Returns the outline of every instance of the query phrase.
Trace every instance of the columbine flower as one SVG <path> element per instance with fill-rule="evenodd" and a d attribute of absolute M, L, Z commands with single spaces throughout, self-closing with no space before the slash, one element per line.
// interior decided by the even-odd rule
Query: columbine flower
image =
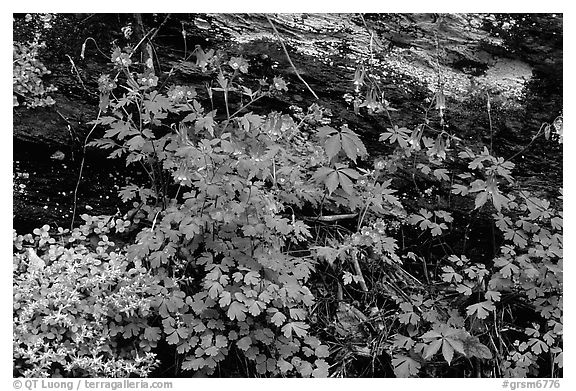
<path fill-rule="evenodd" d="M 247 73 L 249 64 L 248 63 L 243 57 L 232 57 L 228 64 L 235 70 L 239 70 L 243 73 Z"/>

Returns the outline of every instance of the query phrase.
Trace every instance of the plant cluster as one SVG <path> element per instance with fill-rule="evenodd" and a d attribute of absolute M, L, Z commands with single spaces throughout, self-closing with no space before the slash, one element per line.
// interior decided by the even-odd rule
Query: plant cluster
<path fill-rule="evenodd" d="M 38 58 L 39 43 L 35 42 L 24 44 L 14 42 L 13 49 L 13 107 L 23 105 L 29 108 L 48 106 L 53 105 L 55 102 L 48 93 L 56 91 L 56 87 L 52 85 L 45 86 L 42 77 L 51 73 Z"/>
<path fill-rule="evenodd" d="M 76 377 L 112 377 L 147 376 L 157 363 L 153 350 L 160 338 L 160 330 L 152 325 L 167 292 L 161 277 L 152 275 L 142 268 L 134 268 L 109 239 L 108 235 L 121 232 L 127 223 L 120 219 L 113 220 L 95 219 L 85 215 L 83 225 L 71 231 L 59 228 L 57 233 L 50 233 L 50 226 L 46 225 L 25 236 L 14 233 L 13 243 L 14 249 L 14 366 L 15 373 L 27 377 L 71 376 Z"/>
<path fill-rule="evenodd" d="M 29 108 L 49 106 L 55 103 L 49 93 L 58 90 L 52 85 L 45 85 L 42 78 L 51 73 L 39 58 L 39 53 L 46 45 L 42 34 L 51 29 L 55 16 L 52 14 L 26 14 L 24 21 L 24 26 L 17 30 L 13 46 L 13 107 L 22 105 Z M 21 33 L 19 30 L 25 30 Z"/>

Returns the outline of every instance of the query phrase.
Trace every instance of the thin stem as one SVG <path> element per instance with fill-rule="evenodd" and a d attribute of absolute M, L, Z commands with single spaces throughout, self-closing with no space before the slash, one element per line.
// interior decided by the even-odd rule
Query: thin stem
<path fill-rule="evenodd" d="M 316 99 L 319 100 L 318 96 L 316 94 L 311 88 L 306 81 L 302 78 L 294 64 L 291 59 L 289 55 L 286 47 L 281 38 L 279 33 L 269 17 L 267 15 L 266 18 L 273 29 L 281 45 L 288 60 L 290 64 L 294 70 L 297 76 L 304 84 Z"/>
<path fill-rule="evenodd" d="M 72 58 L 67 54 L 66 54 L 71 64 L 71 71 L 75 71 L 79 81 L 80 81 L 81 84 L 83 89 L 89 94 L 95 96 L 97 96 L 98 95 L 88 90 L 84 84 L 79 72 Z"/>
<path fill-rule="evenodd" d="M 89 38 L 86 38 L 82 46 L 81 57 L 83 60 L 84 58 L 84 56 L 86 45 L 88 41 L 92 41 L 96 47 L 97 51 L 106 58 L 109 59 L 110 59 L 110 57 L 100 50 L 95 39 L 91 37 L 87 37 Z"/>
<path fill-rule="evenodd" d="M 491 114 L 491 106 L 489 93 L 488 92 L 486 93 L 487 99 L 487 111 L 489 120 L 490 136 L 490 154 L 492 154 L 493 148 L 493 128 Z"/>
<path fill-rule="evenodd" d="M 548 125 L 547 123 L 543 123 L 540 128 L 536 135 L 532 138 L 529 144 L 527 145 L 521 150 L 513 155 L 509 158 L 506 159 L 506 161 L 511 161 L 516 157 L 528 149 L 541 133 L 544 128 Z"/>
<path fill-rule="evenodd" d="M 371 203 L 371 200 L 369 200 L 366 205 L 362 214 L 359 220 L 358 221 L 357 228 L 357 232 L 359 232 L 369 207 Z"/>
<path fill-rule="evenodd" d="M 97 122 L 103 110 L 99 110 L 95 123 L 92 128 L 87 135 L 83 147 L 83 156 L 81 162 L 79 174 L 77 182 L 75 188 L 73 196 L 73 211 L 71 223 L 70 228 L 72 231 L 74 224 L 77 207 L 77 194 L 80 182 L 82 178 L 83 170 L 85 162 L 86 149 L 89 138 L 98 125 Z"/>

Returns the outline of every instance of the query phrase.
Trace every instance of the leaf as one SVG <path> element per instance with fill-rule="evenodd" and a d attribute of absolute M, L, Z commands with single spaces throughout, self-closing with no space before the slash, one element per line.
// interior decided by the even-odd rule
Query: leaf
<path fill-rule="evenodd" d="M 486 359 L 492 359 L 492 354 L 489 348 L 483 344 L 479 341 L 478 337 L 469 335 L 463 340 L 463 344 L 466 357 L 476 357 Z"/>
<path fill-rule="evenodd" d="M 329 356 L 329 350 L 328 346 L 324 345 L 319 345 L 321 346 L 316 347 L 315 351 L 315 355 L 319 358 L 324 358 Z"/>
<path fill-rule="evenodd" d="M 360 139 L 358 135 L 347 127 L 343 126 L 340 132 L 342 149 L 343 149 L 348 157 L 349 158 L 356 163 L 356 159 L 367 155 L 367 151 L 363 143 Z"/>
<path fill-rule="evenodd" d="M 449 343 L 453 350 L 454 350 L 463 355 L 465 355 L 465 350 L 464 345 L 461 339 L 462 330 L 453 329 L 455 333 L 451 334 L 446 334 L 444 337 L 444 344 Z"/>
<path fill-rule="evenodd" d="M 290 315 L 291 318 L 295 320 L 304 320 L 306 317 L 306 311 L 302 309 L 295 308 L 291 308 L 289 311 Z"/>
<path fill-rule="evenodd" d="M 477 195 L 475 199 L 475 209 L 477 209 L 481 207 L 486 203 L 487 199 L 489 193 L 487 191 L 483 191 L 478 194 Z"/>
<path fill-rule="evenodd" d="M 418 163 L 417 168 L 420 169 L 423 174 L 427 175 L 431 172 L 431 168 L 427 165 L 420 163 Z"/>
<path fill-rule="evenodd" d="M 428 227 L 432 230 L 431 231 L 432 236 L 438 236 L 442 234 L 443 230 L 447 229 L 448 227 L 443 223 L 438 224 L 434 223 L 433 223 Z"/>
<path fill-rule="evenodd" d="M 215 346 L 219 348 L 224 348 L 228 346 L 228 339 L 223 335 L 217 335 L 215 339 Z"/>
<path fill-rule="evenodd" d="M 458 184 L 454 184 L 453 183 L 451 192 L 454 194 L 460 194 L 463 196 L 467 195 L 469 191 L 467 186 L 462 185 Z"/>
<path fill-rule="evenodd" d="M 141 150 L 144 145 L 146 141 L 141 135 L 136 135 L 127 141 L 126 144 L 129 148 L 130 151 Z"/>
<path fill-rule="evenodd" d="M 320 246 L 310 247 L 311 250 L 315 250 L 316 254 L 316 257 L 325 259 L 330 265 L 332 265 L 340 253 L 339 250 L 331 247 Z"/>
<path fill-rule="evenodd" d="M 328 126 L 324 126 L 322 127 L 317 129 L 317 136 L 321 139 L 323 139 L 334 134 L 338 133 L 338 132 L 335 128 Z"/>
<path fill-rule="evenodd" d="M 195 371 L 205 366 L 205 360 L 202 358 L 194 358 L 188 357 L 182 364 L 182 369 L 185 370 L 195 370 Z"/>
<path fill-rule="evenodd" d="M 173 345 L 178 343 L 180 339 L 179 340 L 179 336 L 177 330 L 174 331 L 174 332 L 167 336 L 166 340 L 168 344 L 173 344 Z"/>
<path fill-rule="evenodd" d="M 252 344 L 252 340 L 249 336 L 245 336 L 236 342 L 236 344 L 241 350 L 246 351 L 249 349 Z"/>
<path fill-rule="evenodd" d="M 424 351 L 423 358 L 427 360 L 429 359 L 436 354 L 442 345 L 442 339 L 437 339 L 432 342 L 428 345 L 427 346 Z"/>
<path fill-rule="evenodd" d="M 415 360 L 409 357 L 400 355 L 392 359 L 392 364 L 394 372 L 397 377 L 405 378 L 417 375 L 421 366 L 421 364 Z"/>
<path fill-rule="evenodd" d="M 495 306 L 493 305 L 491 301 L 484 301 L 474 304 L 473 304 L 467 307 L 467 313 L 470 317 L 471 316 L 475 314 L 479 319 L 484 319 L 489 315 L 489 311 L 493 311 L 495 310 Z"/>
<path fill-rule="evenodd" d="M 271 321 L 278 327 L 279 327 L 284 323 L 287 318 L 286 317 L 282 312 L 278 311 L 272 316 Z"/>
<path fill-rule="evenodd" d="M 283 359 L 281 359 L 277 361 L 277 366 L 283 374 L 293 369 L 294 368 L 292 364 L 287 361 Z"/>
<path fill-rule="evenodd" d="M 231 303 L 231 293 L 228 291 L 222 291 L 220 295 L 219 305 L 223 308 L 227 306 Z"/>
<path fill-rule="evenodd" d="M 249 271 L 244 277 L 244 283 L 248 285 L 251 284 L 251 285 L 255 285 L 259 283 L 260 281 L 260 276 L 259 272 L 253 271 Z"/>
<path fill-rule="evenodd" d="M 349 177 L 345 175 L 339 171 L 338 174 L 338 180 L 341 187 L 344 191 L 350 195 L 354 194 L 353 193 L 353 184 Z"/>
<path fill-rule="evenodd" d="M 444 358 L 450 366 L 454 353 L 454 349 L 451 344 L 444 340 L 442 346 L 442 353 Z"/>
<path fill-rule="evenodd" d="M 154 342 L 155 341 L 159 341 L 161 337 L 161 329 L 158 327 L 146 327 L 144 331 L 144 337 L 146 340 Z"/>
<path fill-rule="evenodd" d="M 251 305 L 250 303 L 248 310 L 251 315 L 255 316 L 259 315 L 262 311 L 266 307 L 265 304 L 257 300 L 255 300 Z"/>
<path fill-rule="evenodd" d="M 209 280 L 206 282 L 206 286 L 208 289 L 208 293 L 210 298 L 215 299 L 218 297 L 223 290 L 223 289 L 222 285 L 218 282 Z"/>
<path fill-rule="evenodd" d="M 299 337 L 303 337 L 307 335 L 307 330 L 310 326 L 309 325 L 304 323 L 305 322 L 289 322 L 283 326 L 281 330 L 286 338 L 290 338 L 293 332 Z"/>
<path fill-rule="evenodd" d="M 399 321 L 404 324 L 410 324 L 415 325 L 419 322 L 420 318 L 420 316 L 414 312 L 407 312 L 409 313 L 404 313 L 399 315 Z"/>
<path fill-rule="evenodd" d="M 472 293 L 472 288 L 475 286 L 469 283 L 470 282 L 465 282 L 465 283 L 457 285 L 456 289 L 457 291 L 465 296 L 470 296 L 473 292 Z"/>
<path fill-rule="evenodd" d="M 561 368 L 563 368 L 563 352 L 561 352 L 555 357 L 554 362 L 555 363 Z"/>
<path fill-rule="evenodd" d="M 395 124 L 393 128 L 387 128 L 387 131 L 381 134 L 379 141 L 384 141 L 388 139 L 390 144 L 397 142 L 402 148 L 406 148 L 408 145 L 408 141 L 410 137 L 411 131 L 406 128 L 402 127 L 403 128 L 399 128 Z"/>
<path fill-rule="evenodd" d="M 500 273 L 504 278 L 508 278 L 512 276 L 513 275 L 518 274 L 520 270 L 518 266 L 514 264 L 511 260 L 505 258 L 499 257 L 501 258 L 496 258 L 494 261 L 494 265 L 501 268 Z"/>
<path fill-rule="evenodd" d="M 327 140 L 324 146 L 327 155 L 329 159 L 330 160 L 331 160 L 336 156 L 337 156 L 341 149 L 341 145 L 340 136 L 339 134 L 336 134 L 327 139 Z"/>
<path fill-rule="evenodd" d="M 393 346 L 399 348 L 405 349 L 409 349 L 414 345 L 414 341 L 412 338 L 400 334 L 396 334 L 393 341 Z"/>
<path fill-rule="evenodd" d="M 498 191 L 497 190 L 491 193 L 491 194 L 494 207 L 500 212 L 502 207 L 502 206 L 507 207 L 508 207 L 508 202 L 510 201 L 507 197 L 503 195 Z"/>
<path fill-rule="evenodd" d="M 455 271 L 451 266 L 446 266 L 441 269 L 445 272 L 442 275 L 442 280 L 448 283 L 452 283 L 453 282 L 458 283 L 462 282 L 463 278 L 460 274 Z"/>
<path fill-rule="evenodd" d="M 447 176 L 448 170 L 444 169 L 436 169 L 433 171 L 433 175 L 439 180 L 444 180 L 448 181 L 450 179 L 448 175 Z"/>
<path fill-rule="evenodd" d="M 315 378 L 324 378 L 328 377 L 329 373 L 329 365 L 326 361 L 322 359 L 319 359 L 315 361 L 315 363 L 316 368 L 313 370 L 312 375 Z"/>
<path fill-rule="evenodd" d="M 494 291 L 490 290 L 485 293 L 485 298 L 493 302 L 499 302 L 501 298 L 501 293 L 497 291 Z"/>
<path fill-rule="evenodd" d="M 232 320 L 236 319 L 239 321 L 244 321 L 246 318 L 246 314 L 244 313 L 248 310 L 244 304 L 237 301 L 235 301 L 231 303 L 229 308 L 227 312 L 228 317 Z"/>
<path fill-rule="evenodd" d="M 325 183 L 326 187 L 328 190 L 328 194 L 330 194 L 335 191 L 339 184 L 339 176 L 337 171 L 332 171 L 334 172 L 330 173 L 326 179 Z"/>
<path fill-rule="evenodd" d="M 535 354 L 539 355 L 543 352 L 548 352 L 549 348 L 547 344 L 543 341 L 535 338 L 531 338 L 528 343 L 531 345 L 531 349 Z"/>

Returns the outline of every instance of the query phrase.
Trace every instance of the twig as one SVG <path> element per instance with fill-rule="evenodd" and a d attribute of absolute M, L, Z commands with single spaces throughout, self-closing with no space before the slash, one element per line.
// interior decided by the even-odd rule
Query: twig
<path fill-rule="evenodd" d="M 110 59 L 110 57 L 100 50 L 95 39 L 91 37 L 87 37 L 89 38 L 86 38 L 82 46 L 81 54 L 81 58 L 84 59 L 86 45 L 89 40 L 93 41 L 95 46 L 99 53 L 105 57 L 105 58 Z"/>
<path fill-rule="evenodd" d="M 318 96 L 316 94 L 311 88 L 306 81 L 302 78 L 294 64 L 291 59 L 289 55 L 286 47 L 282 40 L 278 31 L 268 16 L 266 16 L 266 18 L 273 29 L 281 45 L 288 60 L 290 64 L 294 70 L 297 76 L 305 85 L 317 100 L 319 100 Z"/>
<path fill-rule="evenodd" d="M 87 142 L 92 133 L 97 127 L 97 122 L 103 110 L 99 110 L 97 117 L 95 121 L 96 122 L 86 137 L 83 148 L 83 156 L 81 162 L 79 174 L 77 182 L 75 188 L 73 198 L 73 212 L 70 229 L 73 230 L 73 226 L 74 224 L 77 207 L 77 193 L 82 176 L 85 160 Z"/>
<path fill-rule="evenodd" d="M 70 55 L 66 54 L 71 64 L 71 71 L 75 71 L 79 81 L 80 81 L 81 84 L 83 89 L 90 95 L 96 96 L 98 94 L 93 93 L 93 92 L 88 90 L 84 84 L 80 74 L 73 60 Z"/>
<path fill-rule="evenodd" d="M 487 99 L 487 110 L 489 122 L 490 134 L 490 154 L 492 154 L 493 148 L 493 128 L 491 114 L 491 106 L 489 93 L 488 92 L 486 93 Z"/>
<path fill-rule="evenodd" d="M 358 278 L 358 282 L 360 286 L 364 292 L 368 292 L 368 288 L 364 279 L 363 274 L 358 261 L 358 255 L 359 254 L 355 253 L 351 255 L 351 260 L 355 270 L 355 272 Z"/>
<path fill-rule="evenodd" d="M 74 142 L 75 138 L 78 142 L 80 142 L 77 136 L 75 136 L 75 132 L 73 133 L 72 127 L 70 122 L 60 111 L 56 109 L 56 113 L 67 123 L 67 127 L 71 138 L 71 158 L 73 162 L 74 160 Z"/>
<path fill-rule="evenodd" d="M 81 24 L 85 22 L 90 19 L 96 15 L 96 13 L 92 13 L 94 14 L 91 14 L 82 20 L 80 21 L 80 25 Z"/>
<path fill-rule="evenodd" d="M 168 13 L 164 19 L 161 23 L 155 30 L 154 34 L 150 37 L 150 41 L 152 41 L 155 37 L 159 31 L 164 25 L 167 21 L 171 15 L 171 13 Z"/>
<path fill-rule="evenodd" d="M 356 217 L 359 215 L 356 213 L 352 214 L 344 214 L 338 215 L 320 216 L 316 217 L 306 216 L 302 217 L 303 220 L 312 221 L 329 222 L 333 222 L 346 219 L 351 219 Z"/>
<path fill-rule="evenodd" d="M 544 128 L 548 125 L 547 123 L 543 123 L 540 128 L 536 135 L 534 136 L 533 137 L 528 145 L 527 145 L 521 150 L 514 154 L 510 157 L 505 160 L 507 161 L 511 161 L 516 157 L 527 150 L 533 143 L 541 133 Z"/>

